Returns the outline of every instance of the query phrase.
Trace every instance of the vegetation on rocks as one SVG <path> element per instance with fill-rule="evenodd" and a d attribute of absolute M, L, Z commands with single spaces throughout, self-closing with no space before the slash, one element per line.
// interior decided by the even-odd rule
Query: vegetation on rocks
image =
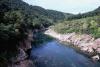
<path fill-rule="evenodd" d="M 70 33 L 75 32 L 81 34 L 87 34 L 91 35 L 96 38 L 100 38 L 100 18 L 99 20 L 100 16 L 92 16 L 94 17 L 89 17 L 78 19 L 67 21 L 65 21 L 61 23 L 55 24 L 53 28 L 54 28 L 55 31 L 59 33 L 64 33 L 62 34 L 66 33 Z"/>

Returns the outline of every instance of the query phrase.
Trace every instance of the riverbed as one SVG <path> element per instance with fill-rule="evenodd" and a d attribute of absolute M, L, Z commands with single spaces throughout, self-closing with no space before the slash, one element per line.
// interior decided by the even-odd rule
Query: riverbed
<path fill-rule="evenodd" d="M 96 61 L 95 62 L 93 61 L 89 58 L 85 56 L 84 55 L 77 52 L 72 48 L 68 46 L 63 45 L 63 44 L 56 40 L 51 40 L 53 41 L 44 42 L 46 43 L 41 44 L 41 46 L 35 47 L 32 48 L 31 55 L 31 60 L 32 58 L 35 62 L 36 67 L 100 67 L 100 63 Z"/>

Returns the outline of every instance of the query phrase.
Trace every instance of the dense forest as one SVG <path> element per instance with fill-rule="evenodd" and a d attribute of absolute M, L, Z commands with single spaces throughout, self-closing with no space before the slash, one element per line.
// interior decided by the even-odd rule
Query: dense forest
<path fill-rule="evenodd" d="M 27 31 L 30 29 L 34 31 L 37 30 L 42 30 L 58 22 L 62 22 L 58 24 L 57 24 L 54 29 L 59 32 L 63 33 L 70 32 L 74 32 L 72 31 L 78 32 L 90 34 L 92 33 L 93 36 L 97 38 L 98 37 L 100 37 L 100 24 L 99 20 L 100 21 L 99 17 L 100 13 L 100 7 L 93 11 L 87 13 L 75 15 L 69 13 L 65 13 L 57 11 L 52 10 L 48 10 L 38 6 L 33 6 L 26 3 L 21 0 L 0 0 L 0 64 L 2 64 L 6 65 L 6 64 L 8 61 L 8 59 L 17 54 L 17 50 L 18 42 L 26 38 L 27 38 Z"/>
<path fill-rule="evenodd" d="M 62 12 L 50 10 L 47 10 L 38 6 L 33 6 L 26 3 L 21 0 L 0 0 L 0 65 L 9 61 L 6 59 L 9 59 L 11 57 L 16 55 L 17 54 L 17 50 L 18 42 L 23 40 L 23 39 L 27 38 L 27 33 L 29 29 L 32 29 L 34 32 L 37 28 L 37 30 L 42 30 L 46 28 L 55 22 L 60 21 L 65 19 L 65 15 L 68 15 L 63 13 Z M 70 15 L 69 13 L 68 16 Z"/>

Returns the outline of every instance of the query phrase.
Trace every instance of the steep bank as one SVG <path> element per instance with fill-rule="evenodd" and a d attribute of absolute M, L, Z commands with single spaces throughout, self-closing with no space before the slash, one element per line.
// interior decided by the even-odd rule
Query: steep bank
<path fill-rule="evenodd" d="M 100 38 L 96 39 L 89 35 L 85 34 L 79 35 L 81 34 L 76 34 L 74 31 L 73 33 L 61 34 L 57 33 L 51 29 L 47 29 L 49 30 L 45 31 L 45 34 L 48 35 L 49 35 L 61 41 L 69 42 L 69 43 L 73 44 L 73 46 L 77 47 L 83 52 L 90 56 L 92 56 L 90 57 L 94 60 L 100 60 Z"/>
<path fill-rule="evenodd" d="M 34 62 L 29 59 L 28 60 L 28 56 L 29 56 L 27 52 L 29 52 L 27 51 L 31 49 L 31 43 L 33 40 L 33 34 L 32 30 L 29 30 L 27 34 L 27 38 L 26 38 L 19 42 L 18 51 L 18 53 L 16 57 L 12 57 L 10 60 L 11 60 L 11 62 L 8 67 L 34 67 L 36 66 L 32 63 Z"/>

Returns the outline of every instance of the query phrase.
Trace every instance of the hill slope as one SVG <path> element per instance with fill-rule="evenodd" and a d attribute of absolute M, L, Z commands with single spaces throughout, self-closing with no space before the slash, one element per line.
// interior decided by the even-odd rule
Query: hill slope
<path fill-rule="evenodd" d="M 100 7 L 98 7 L 98 8 L 92 11 L 86 13 L 80 14 L 82 13 L 75 15 L 73 15 L 67 18 L 67 20 L 78 19 L 89 17 L 95 16 L 99 16 L 100 14 Z"/>
<path fill-rule="evenodd" d="M 89 17 L 78 19 L 74 19 L 69 21 L 65 21 L 57 24 L 53 27 L 56 32 L 63 33 L 70 33 L 74 32 L 82 34 L 87 34 L 91 35 L 96 38 L 100 38 L 100 16 L 92 16 L 94 17 Z"/>
<path fill-rule="evenodd" d="M 3 59 L 1 60 L 0 61 L 0 67 L 8 67 L 4 65 L 7 65 L 9 57 L 10 59 L 11 57 L 16 55 L 18 51 L 19 42 L 22 42 L 26 40 L 29 35 L 28 34 L 29 30 L 31 30 L 35 32 L 39 31 L 40 30 L 44 30 L 44 28 L 49 26 L 55 22 L 53 21 L 56 21 L 63 20 L 65 17 L 63 13 L 61 12 L 55 11 L 57 12 L 53 11 L 52 12 L 54 13 L 49 13 L 51 12 L 41 7 L 37 6 L 33 6 L 26 3 L 21 0 L 0 0 L 0 59 Z M 52 15 L 53 14 L 55 15 Z"/>

